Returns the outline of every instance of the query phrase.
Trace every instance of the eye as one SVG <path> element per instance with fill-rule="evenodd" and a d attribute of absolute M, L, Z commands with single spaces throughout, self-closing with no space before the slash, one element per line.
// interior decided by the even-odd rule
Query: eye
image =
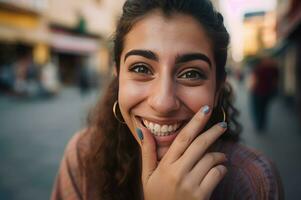
<path fill-rule="evenodd" d="M 197 80 L 203 79 L 207 79 L 206 75 L 202 72 L 201 72 L 198 70 L 188 70 L 180 74 L 179 78 L 182 79 Z"/>
<path fill-rule="evenodd" d="M 146 74 L 151 75 L 152 73 L 151 71 L 146 64 L 140 63 L 138 64 L 136 64 L 132 66 L 129 70 L 129 71 L 137 73 Z"/>

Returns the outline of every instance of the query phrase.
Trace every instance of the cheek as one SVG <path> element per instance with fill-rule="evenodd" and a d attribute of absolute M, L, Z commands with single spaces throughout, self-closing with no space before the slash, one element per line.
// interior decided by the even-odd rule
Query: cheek
<path fill-rule="evenodd" d="M 132 108 L 144 99 L 147 90 L 146 90 L 144 85 L 122 77 L 123 76 L 120 76 L 119 83 L 119 88 L 118 99 L 121 112 L 127 123 L 130 121 L 130 113 Z"/>
<path fill-rule="evenodd" d="M 122 79 L 122 76 L 119 81 L 119 87 L 118 100 L 121 113 L 127 125 L 136 141 L 140 141 L 138 140 L 136 132 L 135 127 L 136 129 L 135 123 L 131 117 L 131 110 L 144 99 L 145 93 L 147 91 L 145 86 L 141 85 L 138 84 L 133 81 L 125 79 Z"/>
<path fill-rule="evenodd" d="M 213 108 L 214 107 L 215 95 L 215 85 L 213 84 L 208 84 L 193 88 L 186 89 L 184 88 L 180 91 L 181 101 L 195 113 L 203 106 L 206 105 L 210 106 L 210 108 Z"/>

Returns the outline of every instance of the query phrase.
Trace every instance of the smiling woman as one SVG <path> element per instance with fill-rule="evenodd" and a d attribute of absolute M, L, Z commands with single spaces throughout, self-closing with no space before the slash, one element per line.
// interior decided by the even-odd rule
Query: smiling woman
<path fill-rule="evenodd" d="M 281 183 L 274 165 L 262 155 L 240 144 L 239 140 L 240 126 L 236 120 L 237 112 L 231 102 L 231 88 L 226 82 L 225 66 L 229 36 L 223 24 L 223 17 L 214 10 L 210 2 L 205 0 L 127 0 L 123 8 L 123 14 L 117 26 L 114 44 L 115 62 L 115 76 L 97 107 L 92 112 L 87 129 L 75 135 L 67 147 L 53 190 L 52 199 L 126 199 L 169 200 L 184 199 L 188 200 L 201 199 L 282 199 Z"/>
<path fill-rule="evenodd" d="M 124 49 L 121 55 L 121 60 L 119 74 L 119 87 L 118 100 L 122 115 L 132 133 L 135 133 L 135 129 L 145 127 L 142 121 L 148 122 L 148 128 L 155 137 L 156 146 L 158 158 L 161 159 L 179 132 L 198 110 L 202 106 L 207 105 L 211 108 L 216 107 L 219 93 L 216 83 L 216 67 L 214 63 L 214 57 L 210 40 L 200 23 L 192 17 L 185 14 L 175 13 L 167 17 L 159 10 L 154 10 L 135 24 L 131 30 L 126 36 L 124 42 Z M 169 126 L 177 126 L 176 130 L 167 134 Z"/>

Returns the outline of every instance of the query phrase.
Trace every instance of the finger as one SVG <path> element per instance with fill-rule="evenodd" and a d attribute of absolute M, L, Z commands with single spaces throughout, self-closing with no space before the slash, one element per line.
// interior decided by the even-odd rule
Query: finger
<path fill-rule="evenodd" d="M 167 153 L 167 156 L 169 160 L 169 162 L 173 162 L 179 158 L 185 151 L 186 149 L 200 132 L 203 130 L 206 124 L 209 119 L 210 115 L 209 116 L 210 110 L 209 106 L 203 106 L 192 118 L 189 122 L 180 132 L 170 147 Z"/>
<path fill-rule="evenodd" d="M 183 155 L 179 158 L 177 162 L 181 162 L 185 165 L 183 165 L 183 170 L 187 172 L 191 170 L 195 165 L 203 156 L 207 151 L 210 146 L 224 133 L 226 129 L 224 123 L 218 123 L 196 138 L 186 150 Z"/>
<path fill-rule="evenodd" d="M 207 173 L 215 166 L 225 163 L 227 160 L 226 156 L 224 153 L 216 152 L 210 152 L 212 153 L 208 153 L 200 160 L 199 161 L 190 172 L 189 175 L 191 177 L 195 184 L 199 185 L 203 180 Z"/>
<path fill-rule="evenodd" d="M 143 182 L 147 182 L 150 176 L 156 168 L 157 166 L 157 161 L 156 144 L 149 130 L 143 127 L 144 128 L 138 129 L 136 130 L 139 138 L 140 138 L 140 142 L 142 158 L 142 178 Z M 139 129 L 142 132 L 140 133 L 139 134 Z M 141 136 L 142 133 L 142 138 Z"/>
<path fill-rule="evenodd" d="M 223 178 L 227 172 L 227 171 L 226 167 L 222 165 L 218 165 L 210 170 L 201 183 L 199 188 L 199 192 L 206 195 L 206 198 L 204 199 L 210 199 L 212 193 L 216 187 L 220 182 Z"/>

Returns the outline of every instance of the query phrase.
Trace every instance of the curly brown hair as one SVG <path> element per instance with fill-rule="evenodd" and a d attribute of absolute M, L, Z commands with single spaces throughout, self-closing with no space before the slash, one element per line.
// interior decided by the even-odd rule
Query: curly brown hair
<path fill-rule="evenodd" d="M 88 153 L 84 170 L 87 176 L 87 180 L 97 184 L 99 199 L 142 199 L 141 184 L 141 157 L 140 148 L 127 126 L 116 120 L 112 111 L 113 104 L 118 98 L 118 75 L 117 76 L 109 84 L 101 100 L 92 111 L 89 116 L 88 125 L 88 133 L 91 137 L 90 149 Z M 123 48 L 125 35 L 129 32 L 136 22 L 140 20 L 148 13 L 154 10 L 160 10 L 168 17 L 175 13 L 181 13 L 189 15 L 195 18 L 198 22 L 202 24 L 211 40 L 214 52 L 214 57 L 216 64 L 216 78 L 218 89 L 220 90 L 219 103 L 213 110 L 212 116 L 207 125 L 207 128 L 222 120 L 222 106 L 226 113 L 229 126 L 227 130 L 228 134 L 223 134 L 221 140 L 227 140 L 238 141 L 241 130 L 241 125 L 236 121 L 238 112 L 233 105 L 233 99 L 232 90 L 229 84 L 225 82 L 226 76 L 225 67 L 227 56 L 227 50 L 229 42 L 229 35 L 223 23 L 223 18 L 220 13 L 216 12 L 209 0 L 127 0 L 124 5 L 122 15 L 117 26 L 114 42 L 114 60 L 116 65 L 117 73 L 119 73 L 120 63 L 120 59 Z"/>

